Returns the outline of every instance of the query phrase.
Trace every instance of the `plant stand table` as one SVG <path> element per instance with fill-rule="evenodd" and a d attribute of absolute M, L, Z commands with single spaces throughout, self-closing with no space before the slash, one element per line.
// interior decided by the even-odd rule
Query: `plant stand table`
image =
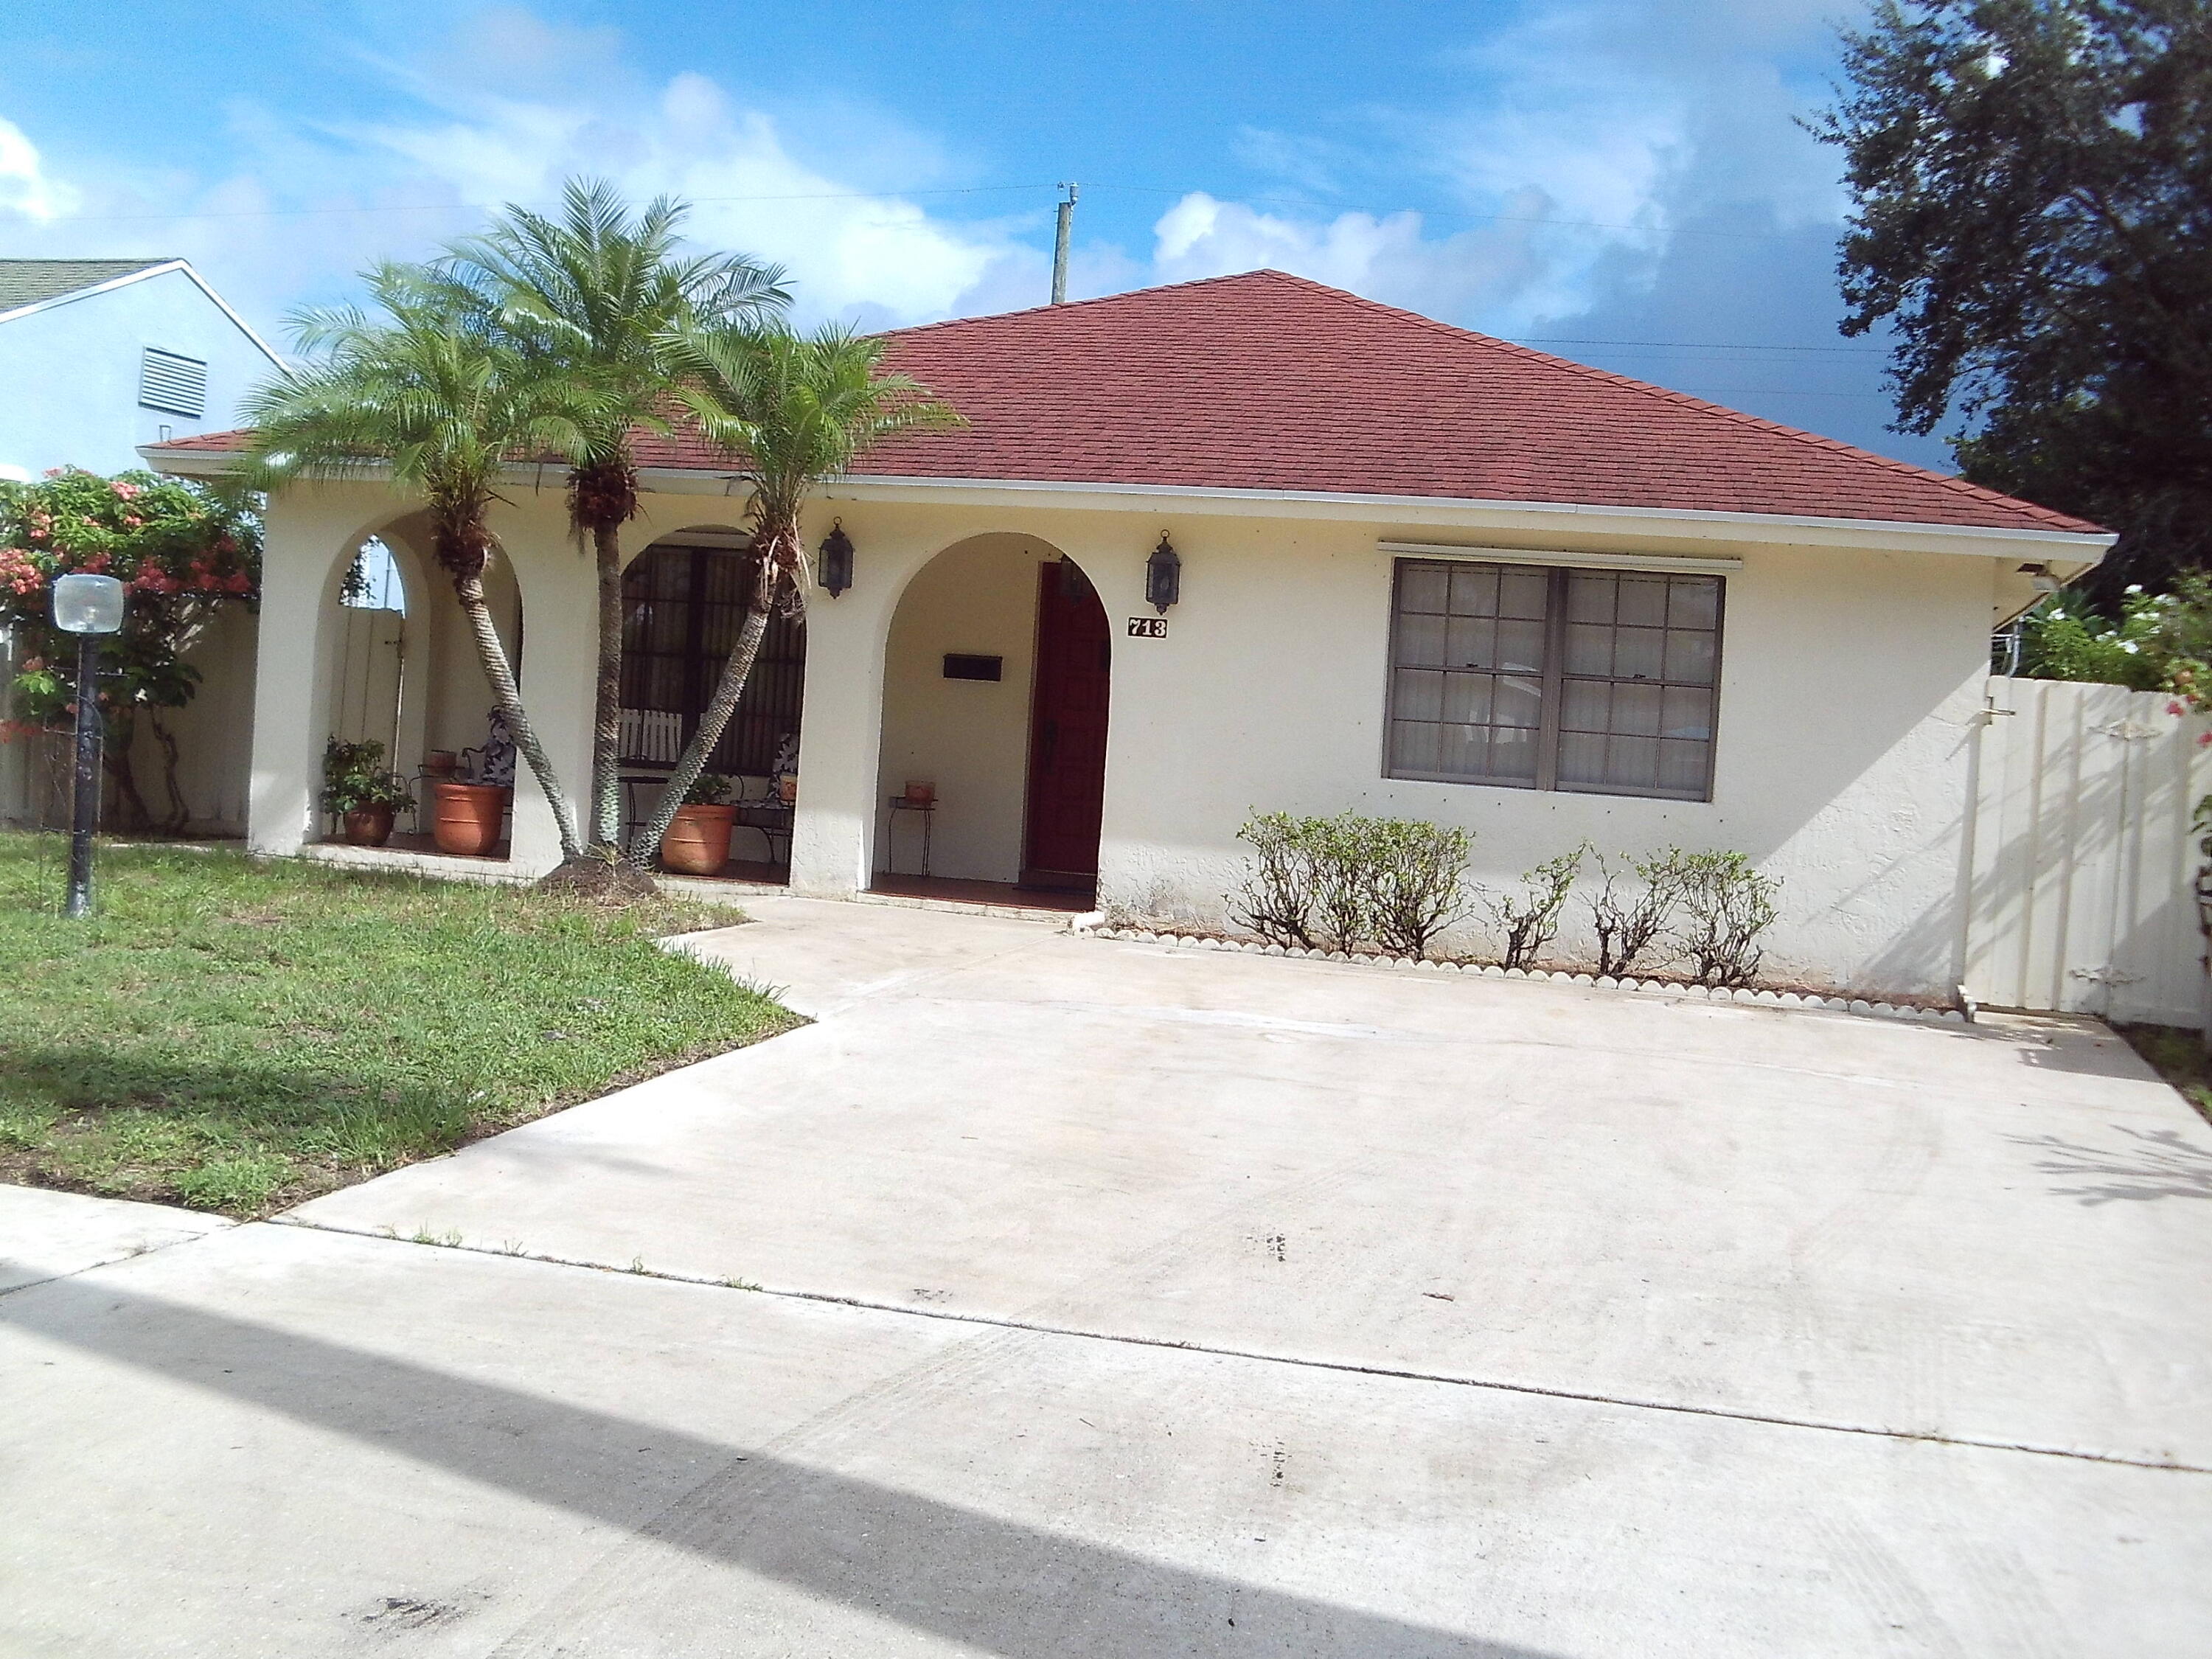
<path fill-rule="evenodd" d="M 924 878 L 930 877 L 933 819 L 937 801 L 916 802 L 900 795 L 889 799 L 885 833 L 885 873 L 898 874 L 894 864 L 895 828 L 899 812 L 920 814 L 921 832 L 920 866 L 916 875 Z"/>

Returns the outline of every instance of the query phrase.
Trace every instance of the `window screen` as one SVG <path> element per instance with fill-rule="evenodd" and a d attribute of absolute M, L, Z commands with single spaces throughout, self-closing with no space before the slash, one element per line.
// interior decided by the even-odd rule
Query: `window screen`
<path fill-rule="evenodd" d="M 1390 688 L 1389 769 L 1394 776 L 1701 800 L 1710 798 L 1723 590 L 1719 577 L 1407 560 L 1398 565 Z"/>

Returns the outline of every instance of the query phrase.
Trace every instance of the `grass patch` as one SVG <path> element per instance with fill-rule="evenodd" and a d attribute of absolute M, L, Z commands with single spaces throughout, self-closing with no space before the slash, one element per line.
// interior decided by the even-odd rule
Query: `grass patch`
<path fill-rule="evenodd" d="M 2194 1030 L 2149 1024 L 2116 1024 L 2113 1028 L 2152 1067 L 2212 1123 L 2212 1055 L 2208 1055 L 2203 1034 Z"/>
<path fill-rule="evenodd" d="M 0 1179 L 254 1216 L 454 1147 L 637 1079 L 789 1029 L 796 1017 L 721 971 L 656 947 L 654 939 L 738 921 L 731 908 L 672 898 L 611 908 L 514 890 L 145 845 L 101 846 L 94 918 L 73 923 L 59 915 L 67 842 L 58 836 L 0 834 Z"/>

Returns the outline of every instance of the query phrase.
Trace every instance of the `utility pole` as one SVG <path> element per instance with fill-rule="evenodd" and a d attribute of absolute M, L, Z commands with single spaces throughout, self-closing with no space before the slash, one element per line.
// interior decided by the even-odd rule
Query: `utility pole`
<path fill-rule="evenodd" d="M 1066 198 L 1057 204 L 1054 250 L 1051 289 L 1051 304 L 1065 304 L 1073 215 L 1079 191 L 1079 184 L 1063 181 L 1060 187 L 1066 192 Z"/>

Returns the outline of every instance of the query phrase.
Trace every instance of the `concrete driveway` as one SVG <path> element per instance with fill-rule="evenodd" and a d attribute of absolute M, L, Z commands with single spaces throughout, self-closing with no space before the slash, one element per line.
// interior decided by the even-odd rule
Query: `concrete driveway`
<path fill-rule="evenodd" d="M 2115 1041 L 2091 1026 L 2018 1022 L 1960 1029 L 1097 941 L 1012 920 L 781 899 L 695 946 L 775 986 L 817 1024 L 250 1226 L 179 1242 L 133 1206 L 88 1212 L 67 1237 L 27 1214 L 3 1316 L 10 1491 L 0 1648 L 26 1653 L 1700 1655 L 2196 1655 L 2212 1610 L 2201 1564 L 2212 1545 L 2212 1133 Z"/>

